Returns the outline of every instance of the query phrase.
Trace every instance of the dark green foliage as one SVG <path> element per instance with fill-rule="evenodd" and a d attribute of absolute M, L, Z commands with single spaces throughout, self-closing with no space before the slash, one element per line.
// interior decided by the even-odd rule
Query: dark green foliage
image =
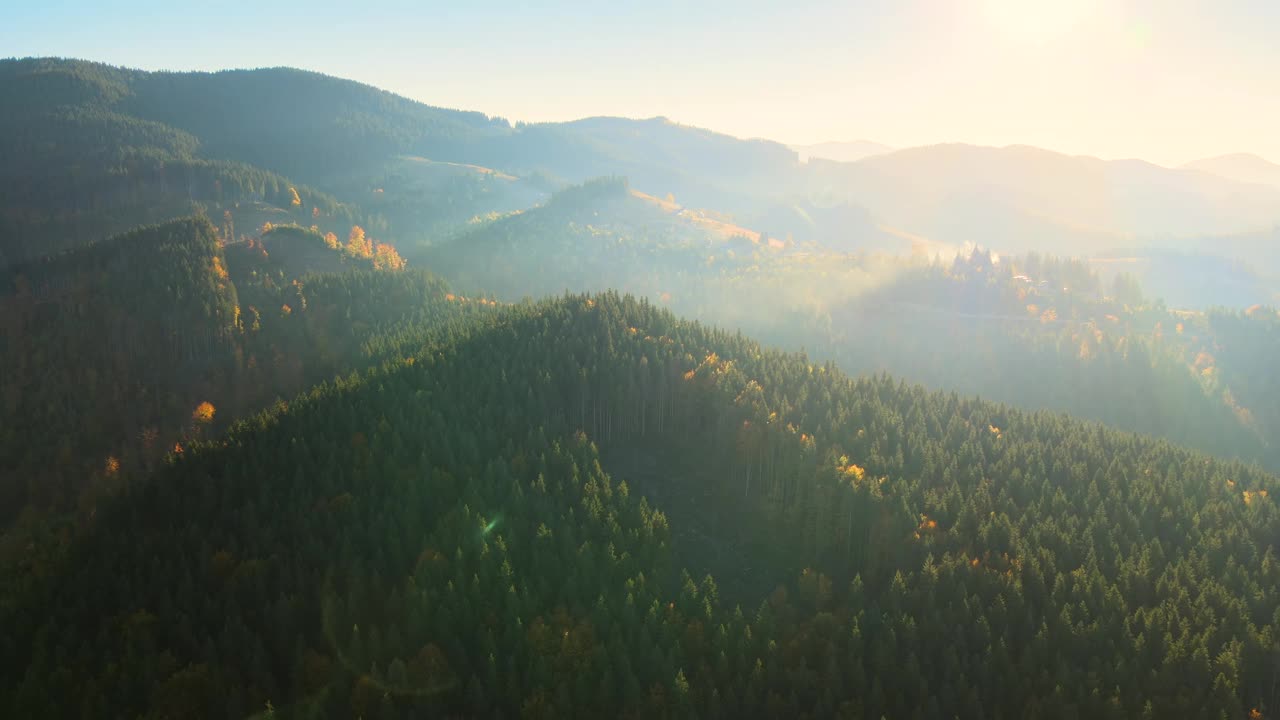
<path fill-rule="evenodd" d="M 176 443 L 213 433 L 235 419 L 328 378 L 392 358 L 406 339 L 429 327 L 488 310 L 488 306 L 447 301 L 448 286 L 422 271 L 373 272 L 370 261 L 330 249 L 319 235 L 299 228 L 279 227 L 261 240 L 222 246 L 210 221 L 200 217 L 143 228 L 58 256 L 21 265 L 0 276 L 0 357 L 9 378 L 0 397 L 0 454 L 7 462 L 0 484 L 0 522 L 7 523 L 25 507 L 67 509 L 78 499 L 88 514 L 95 498 L 115 486 L 120 471 L 150 468 Z M 212 402 L 217 414 L 211 428 L 191 419 L 200 402 Z M 323 271 L 349 271 L 342 274 L 312 275 Z"/>
<path fill-rule="evenodd" d="M 831 309 L 829 342 L 814 338 L 807 346 L 827 352 L 851 373 L 888 371 L 909 380 L 1031 408 L 1050 408 L 1124 429 L 1155 435 L 1218 455 L 1260 461 L 1273 469 L 1280 468 L 1280 448 L 1275 442 L 1280 426 L 1268 411 L 1280 398 L 1266 380 L 1274 374 L 1257 363 L 1276 315 L 1270 310 L 1249 321 L 1238 313 L 1178 313 L 1140 299 L 1131 305 L 1103 291 L 1084 262 L 1013 258 L 996 268 L 974 256 L 945 268 L 934 266 L 903 273 L 893 283 Z M 1232 315 L 1248 333 L 1226 331 Z"/>
<path fill-rule="evenodd" d="M 726 239 L 688 217 L 664 208 L 654 199 L 632 192 L 626 178 L 606 177 L 560 191 L 541 206 L 495 220 L 433 248 L 422 255 L 422 261 L 464 289 L 495 291 L 505 298 L 542 297 L 570 290 L 619 290 L 655 298 L 668 291 L 686 293 L 699 284 L 753 265 L 761 248 L 747 237 Z M 718 255 L 718 264 L 707 259 Z"/>
<path fill-rule="evenodd" d="M 1082 717 L 1239 717 L 1278 710 L 1277 479 L 1259 469 L 1036 409 L 1058 409 L 1226 456 L 1279 467 L 1280 387 L 1268 361 L 1280 351 L 1280 318 L 1272 308 L 1182 314 L 1148 302 L 1127 278 L 1105 286 L 1083 262 L 972 253 L 951 263 L 897 262 L 824 250 L 786 236 L 792 222 L 841 248 L 892 234 L 846 202 L 778 196 L 799 171 L 790 150 L 667 123 L 608 119 L 511 127 L 502 119 L 430 107 L 354 83 L 288 69 L 212 73 L 144 73 L 71 60 L 0 61 L 0 268 L 0 358 L 9 374 L 0 405 L 0 521 L 27 511 L 0 538 L 0 713 L 7 717 Z M 509 299 L 616 287 L 814 355 L 782 354 L 611 292 L 501 308 L 488 297 L 463 297 L 426 271 L 383 272 L 324 241 L 358 223 L 379 239 L 452 240 L 418 253 L 464 288 Z M 766 221 L 775 238 L 634 190 L 630 185 Z M 845 371 L 883 372 L 1024 407 L 931 393 L 880 374 L 848 379 Z M 96 243 L 114 231 L 195 211 L 213 214 L 146 227 Z"/>
<path fill-rule="evenodd" d="M 292 183 L 281 176 L 246 163 L 253 159 L 207 156 L 200 138 L 167 124 L 123 111 L 135 96 L 138 80 L 146 74 L 82 62 L 50 60 L 0 61 L 0 94 L 9 99 L 0 117 L 0 267 L 27 261 L 108 237 L 135 226 L 191 214 L 195 207 L 234 208 L 240 203 L 265 202 L 288 208 Z M 296 188 L 307 209 L 318 208 L 324 217 L 350 221 L 351 213 L 331 197 L 300 185 Z"/>
<path fill-rule="evenodd" d="M 564 298 L 429 332 L 415 358 L 318 389 L 282 409 L 237 426 L 225 440 L 200 445 L 104 507 L 59 568 L 4 614 L 0 692 L 13 716 L 87 715 L 244 717 L 270 703 L 284 716 L 467 716 L 1108 717 L 1236 717 L 1275 706 L 1277 581 L 1274 548 L 1280 536 L 1275 477 L 1100 426 L 922 391 L 880 377 L 853 381 L 833 369 L 685 322 L 643 303 L 605 295 Z M 726 599 L 714 579 L 685 575 L 668 584 L 673 526 L 597 454 L 593 440 L 611 453 L 629 448 L 673 459 L 684 503 L 702 495 L 754 522 L 749 529 L 809 569 L 768 597 Z"/>
<path fill-rule="evenodd" d="M 318 206 L 322 222 L 358 223 L 393 240 L 438 241 L 464 226 L 470 218 L 526 207 L 556 187 L 605 174 L 628 174 L 653 193 L 677 192 L 684 199 L 729 210 L 753 209 L 759 182 L 793 170 L 795 153 L 776 143 L 745 141 L 657 119 L 639 122 L 604 119 L 558 124 L 510 126 L 505 120 L 477 113 L 435 108 L 358 83 L 287 68 L 197 73 L 150 73 L 73 60 L 25 59 L 0 61 L 0 92 L 9 102 L 0 124 L 0 263 L 14 263 L 88 242 L 143 222 L 155 222 L 191 212 L 192 202 L 220 210 L 258 201 L 289 208 L 288 187 L 296 186 L 306 211 Z M 689 171 L 714 158 L 701 177 Z"/>
<path fill-rule="evenodd" d="M 417 154 L 444 160 L 457 160 L 457 148 L 490 136 L 510 132 L 507 122 L 478 113 L 435 108 L 365 85 L 309 72 L 286 68 L 205 73 L 132 73 L 132 96 L 122 105 L 137 116 L 151 118 L 199 136 L 215 158 L 246 159 L 290 176 L 323 178 L 400 154 Z"/>
<path fill-rule="evenodd" d="M 984 397 L 1031 409 L 1050 409 L 1161 437 L 1218 455 L 1257 461 L 1279 470 L 1280 394 L 1267 358 L 1273 357 L 1277 316 L 1274 310 L 1181 312 L 1144 300 L 1137 288 L 1107 289 L 1085 262 L 1033 256 L 994 262 L 990 253 L 979 250 L 946 263 L 833 253 L 806 246 L 772 245 L 719 237 L 632 194 L 618 181 L 601 180 L 559 194 L 544 206 L 491 223 L 434 250 L 424 260 L 461 287 L 488 288 L 507 299 L 553 294 L 566 288 L 600 290 L 618 287 L 664 303 L 684 314 L 749 332 L 776 346 L 805 350 L 854 374 L 886 372 L 933 387 Z"/>
<path fill-rule="evenodd" d="M 548 187 L 535 179 L 519 178 L 487 168 L 457 163 L 439 162 L 416 156 L 404 156 L 364 170 L 352 169 L 334 180 L 349 189 L 350 196 L 360 198 L 360 206 L 371 216 L 388 219 L 388 224 L 393 225 L 396 244 L 408 256 L 416 260 L 415 249 L 467 230 L 489 219 L 528 208 L 546 199 Z"/>
<path fill-rule="evenodd" d="M 219 270 L 224 260 L 213 226 L 203 217 L 142 228 L 65 255 L 20 266 L 0 277 L 0 305 L 3 309 L 3 341 L 0 353 L 7 375 L 0 419 L 0 456 L 6 458 L 3 507 L 6 520 L 28 501 L 42 506 L 103 475 L 108 456 L 119 456 L 121 443 L 156 444 L 160 437 L 129 438 L 159 424 L 160 417 L 183 419 L 231 359 L 237 300 L 235 288 Z"/>

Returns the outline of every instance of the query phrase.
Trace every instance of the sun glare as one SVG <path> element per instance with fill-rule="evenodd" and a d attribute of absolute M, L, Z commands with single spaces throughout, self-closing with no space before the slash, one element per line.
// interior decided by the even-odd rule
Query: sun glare
<path fill-rule="evenodd" d="M 1042 44 L 1070 31 L 1089 16 L 1096 4 L 1094 0 L 983 0 L 982 7 L 986 19 L 998 34 L 1011 41 L 1028 44 Z"/>

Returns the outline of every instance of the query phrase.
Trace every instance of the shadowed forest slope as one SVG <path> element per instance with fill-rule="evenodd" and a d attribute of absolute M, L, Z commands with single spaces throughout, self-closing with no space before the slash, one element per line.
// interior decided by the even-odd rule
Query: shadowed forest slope
<path fill-rule="evenodd" d="M 883 378 L 848 379 L 835 370 L 686 322 L 644 303 L 601 294 L 508 309 L 465 327 L 429 334 L 416 355 L 363 376 L 319 388 L 282 409 L 237 426 L 226 438 L 194 446 L 103 509 L 47 581 L 5 605 L 1 691 L 16 716 L 130 712 L 147 717 L 242 717 L 270 703 L 291 716 L 441 714 L 554 716 L 577 712 L 630 716 L 1018 716 L 1068 713 L 1101 717 L 1238 715 L 1275 705 L 1276 542 L 1280 540 L 1276 477 L 1096 425 L 927 392 Z M 702 494 L 752 510 L 752 530 L 805 569 L 766 597 L 729 605 L 711 576 L 667 584 L 672 528 L 668 516 L 602 463 L 597 445 L 612 452 L 641 447 L 701 458 L 676 503 Z"/>

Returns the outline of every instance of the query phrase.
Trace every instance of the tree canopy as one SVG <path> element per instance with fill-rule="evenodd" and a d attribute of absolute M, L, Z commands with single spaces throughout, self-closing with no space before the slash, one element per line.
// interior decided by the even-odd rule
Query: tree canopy
<path fill-rule="evenodd" d="M 605 293 L 521 306 L 423 334 L 418 352 L 363 375 L 323 385 L 283 407 L 237 425 L 225 439 L 192 442 L 154 477 L 141 479 L 101 509 L 48 579 L 5 606 L 1 691 L 16 716 L 135 714 L 145 716 L 242 717 L 267 705 L 292 716 L 434 714 L 788 716 L 1237 716 L 1274 707 L 1277 518 L 1275 476 L 1090 423 L 923 391 L 880 376 L 853 380 L 831 367 L 684 321 L 643 302 Z M 718 512 L 766 548 L 750 568 L 715 550 L 725 529 Z M 682 548 L 695 541 L 701 566 L 681 573 Z M 779 583 L 773 592 L 752 590 L 742 576 Z"/>

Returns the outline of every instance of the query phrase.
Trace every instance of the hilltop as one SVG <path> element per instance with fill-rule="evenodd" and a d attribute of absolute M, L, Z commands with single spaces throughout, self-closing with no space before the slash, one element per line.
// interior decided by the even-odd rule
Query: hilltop
<path fill-rule="evenodd" d="M 208 218 L 196 217 L 141 228 L 0 273 L 0 358 L 9 373 L 0 404 L 0 453 L 8 462 L 0 488 L 0 523 L 7 523 L 24 508 L 93 510 L 93 497 L 110 494 L 126 473 L 155 467 L 166 453 L 188 441 L 221 433 L 232 421 L 328 378 L 377 363 L 396 352 L 396 334 L 469 315 L 474 308 L 447 300 L 448 286 L 426 271 L 404 270 L 391 249 L 361 235 L 363 244 L 326 238 L 310 229 L 283 226 L 241 243 L 225 244 Z"/>

